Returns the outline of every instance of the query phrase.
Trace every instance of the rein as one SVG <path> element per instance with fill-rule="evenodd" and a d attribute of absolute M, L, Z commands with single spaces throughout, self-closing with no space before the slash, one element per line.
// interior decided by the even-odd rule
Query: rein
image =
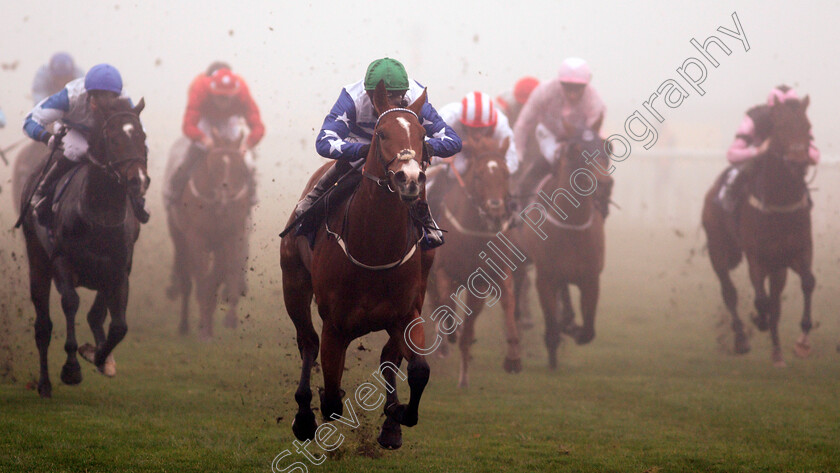
<path fill-rule="evenodd" d="M 556 227 L 563 229 L 577 231 L 583 231 L 591 227 L 594 221 L 594 215 L 595 213 L 591 208 L 589 218 L 584 224 L 568 224 L 553 217 L 548 211 L 545 217 L 550 223 Z M 552 175 L 548 175 L 541 181 L 537 187 L 540 191 L 546 183 L 554 176 Z"/>
<path fill-rule="evenodd" d="M 761 200 L 751 193 L 748 200 L 749 204 L 761 212 L 766 214 L 777 213 L 791 213 L 809 207 L 809 200 L 806 192 L 803 196 L 799 201 L 792 204 L 784 205 L 772 205 L 766 204 Z"/>

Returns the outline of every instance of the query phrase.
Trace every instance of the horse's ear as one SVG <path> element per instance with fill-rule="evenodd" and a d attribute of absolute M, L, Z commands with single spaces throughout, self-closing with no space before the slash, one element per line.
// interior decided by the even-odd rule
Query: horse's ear
<path fill-rule="evenodd" d="M 375 89 L 373 95 L 373 101 L 374 109 L 379 116 L 387 110 L 391 108 L 388 102 L 387 97 L 387 92 L 384 80 L 380 80 Z"/>
<path fill-rule="evenodd" d="M 810 99 L 809 95 L 807 95 L 801 100 L 803 111 L 807 109 L 810 103 Z"/>
<path fill-rule="evenodd" d="M 420 96 L 413 102 L 408 107 L 408 109 L 415 113 L 419 117 L 421 117 L 422 106 L 426 103 L 427 99 L 427 90 L 428 89 L 424 88 Z"/>
<path fill-rule="evenodd" d="M 145 104 L 144 97 L 141 97 L 141 98 L 137 104 L 133 109 L 134 113 L 138 115 L 142 112 L 145 107 Z"/>
<path fill-rule="evenodd" d="M 237 148 L 241 148 L 242 143 L 245 138 L 245 134 L 243 130 L 240 129 L 240 132 L 238 137 L 236 140 L 236 146 Z"/>
<path fill-rule="evenodd" d="M 773 105 L 776 106 L 780 104 L 781 102 L 778 96 L 774 94 L 773 99 Z"/>
<path fill-rule="evenodd" d="M 599 117 L 593 125 L 592 127 L 592 131 L 594 132 L 596 136 L 599 136 L 600 129 L 603 123 L 604 117 L 604 113 L 602 112 Z"/>

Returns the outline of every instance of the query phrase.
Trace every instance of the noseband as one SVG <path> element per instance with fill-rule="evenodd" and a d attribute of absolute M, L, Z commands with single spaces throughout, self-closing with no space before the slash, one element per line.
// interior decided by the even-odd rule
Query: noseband
<path fill-rule="evenodd" d="M 375 182 L 378 186 L 386 189 L 391 193 L 397 192 L 390 185 L 390 177 L 395 174 L 389 167 L 397 160 L 402 158 L 402 152 L 387 161 L 382 157 L 381 149 L 379 143 L 379 137 L 377 129 L 382 118 L 386 115 L 392 112 L 406 112 L 412 115 L 419 122 L 420 120 L 417 114 L 411 110 L 406 108 L 394 108 L 385 111 L 378 117 L 374 127 L 374 138 L 372 144 L 374 148 L 374 152 L 377 160 L 383 167 L 386 177 L 380 178 L 367 172 L 363 167 L 362 172 L 363 176 Z M 424 158 L 422 168 L 424 172 L 428 164 Z"/>

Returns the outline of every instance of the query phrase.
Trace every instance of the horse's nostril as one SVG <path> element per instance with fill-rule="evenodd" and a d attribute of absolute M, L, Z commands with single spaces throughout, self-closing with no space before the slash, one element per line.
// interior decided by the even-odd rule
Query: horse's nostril
<path fill-rule="evenodd" d="M 498 199 L 489 199 L 487 203 L 489 208 L 494 209 L 501 207 L 503 203 L 502 200 Z"/>
<path fill-rule="evenodd" d="M 407 178 L 406 172 L 402 171 L 398 171 L 395 175 L 395 177 L 396 181 L 402 183 L 406 182 Z"/>

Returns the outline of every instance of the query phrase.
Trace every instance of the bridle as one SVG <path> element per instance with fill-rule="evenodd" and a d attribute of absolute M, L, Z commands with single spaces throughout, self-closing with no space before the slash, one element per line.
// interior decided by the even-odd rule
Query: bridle
<path fill-rule="evenodd" d="M 389 168 L 396 160 L 405 159 L 399 153 L 388 161 L 383 158 L 379 142 L 379 133 L 377 130 L 380 122 L 385 115 L 394 112 L 406 112 L 410 114 L 419 122 L 420 120 L 417 114 L 411 110 L 406 108 L 393 108 L 383 112 L 377 119 L 374 128 L 374 136 L 372 144 L 377 162 L 382 165 L 386 177 L 380 178 L 368 172 L 364 166 L 362 169 L 362 175 L 376 183 L 380 187 L 386 189 L 389 193 L 394 193 L 397 191 L 391 187 L 391 177 L 396 173 Z M 425 155 L 422 160 L 422 170 L 425 171 L 428 165 Z"/>
<path fill-rule="evenodd" d="M 145 167 L 147 163 L 147 150 L 144 146 L 144 152 L 142 156 L 136 154 L 123 159 L 109 160 L 103 163 L 96 158 L 93 153 L 88 153 L 91 163 L 104 171 L 125 188 L 128 184 L 120 173 L 118 169 L 128 164 L 136 162 L 142 163 Z M 130 111 L 121 111 L 108 116 L 104 121 L 100 129 L 99 138 L 103 142 L 104 153 L 106 157 L 112 156 L 110 141 L 108 135 L 108 127 L 112 120 L 118 117 L 132 117 L 135 125 L 142 128 L 142 125 L 137 114 Z"/>

